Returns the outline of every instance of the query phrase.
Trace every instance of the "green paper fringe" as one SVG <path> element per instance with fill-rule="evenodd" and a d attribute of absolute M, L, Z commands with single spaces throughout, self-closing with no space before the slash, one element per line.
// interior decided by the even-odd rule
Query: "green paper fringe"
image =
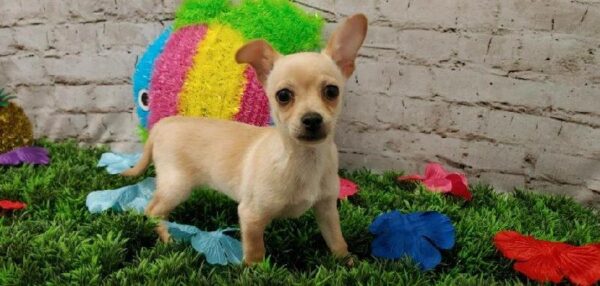
<path fill-rule="evenodd" d="M 175 29 L 191 25 L 203 23 L 207 24 L 216 23 L 228 25 L 242 34 L 246 40 L 259 39 L 265 39 L 280 53 L 287 54 L 305 51 L 318 51 L 321 47 L 321 31 L 325 21 L 317 14 L 309 14 L 297 7 L 290 0 L 243 0 L 239 5 L 234 6 L 227 0 L 185 0 L 176 14 Z"/>
<path fill-rule="evenodd" d="M 138 135 L 142 142 L 143 143 L 145 143 L 147 141 L 149 134 L 148 130 L 141 125 L 138 125 L 137 130 Z"/>
<path fill-rule="evenodd" d="M 231 10 L 232 6 L 228 0 L 184 0 L 178 9 L 174 25 L 175 30 L 179 29 L 186 26 L 204 23 L 210 23 L 218 16 Z"/>

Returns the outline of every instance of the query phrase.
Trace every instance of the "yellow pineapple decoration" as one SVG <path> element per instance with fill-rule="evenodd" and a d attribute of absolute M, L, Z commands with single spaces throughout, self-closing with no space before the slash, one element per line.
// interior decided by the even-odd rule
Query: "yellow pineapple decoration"
<path fill-rule="evenodd" d="M 33 143 L 33 136 L 32 125 L 22 108 L 9 100 L 16 98 L 11 96 L 2 89 L 0 89 L 0 154 L 10 151 L 15 148 L 19 147 L 28 146 Z"/>

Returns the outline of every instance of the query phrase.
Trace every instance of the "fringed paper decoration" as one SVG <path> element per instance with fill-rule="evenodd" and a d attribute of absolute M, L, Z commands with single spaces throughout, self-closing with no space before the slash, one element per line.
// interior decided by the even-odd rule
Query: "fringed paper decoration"
<path fill-rule="evenodd" d="M 270 122 L 269 106 L 268 99 L 263 88 L 258 79 L 255 71 L 252 67 L 248 66 L 245 71 L 244 75 L 246 80 L 246 84 L 239 109 L 239 112 L 234 116 L 236 121 L 258 126 L 264 126 Z"/>
<path fill-rule="evenodd" d="M 261 38 L 266 40 L 278 51 L 283 54 L 289 54 L 304 51 L 316 51 L 320 49 L 321 43 L 321 31 L 324 23 L 321 17 L 317 13 L 309 14 L 295 6 L 292 1 L 286 0 L 242 0 L 238 6 L 234 6 L 230 12 L 221 14 L 218 18 L 219 21 L 230 26 L 239 31 L 247 39 L 254 39 Z"/>
<path fill-rule="evenodd" d="M 193 66 L 195 54 L 207 31 L 207 26 L 199 25 L 184 28 L 175 32 L 169 40 L 162 54 L 157 61 L 150 88 L 150 114 L 149 129 L 162 118 L 178 114 L 178 107 L 179 95 L 187 77 L 188 70 Z"/>
<path fill-rule="evenodd" d="M 174 25 L 166 29 L 149 47 L 138 63 L 134 76 L 134 97 L 137 113 L 140 120 L 138 133 L 144 142 L 150 129 L 157 122 L 163 118 L 175 115 L 194 116 L 228 119 L 259 126 L 266 126 L 272 123 L 266 94 L 253 69 L 247 65 L 239 65 L 234 61 L 236 51 L 249 40 L 260 38 L 268 40 L 279 52 L 286 54 L 303 51 L 317 50 L 320 46 L 321 32 L 324 22 L 319 16 L 306 13 L 287 0 L 244 0 L 238 5 L 234 5 L 228 0 L 185 0 L 177 12 Z"/>
<path fill-rule="evenodd" d="M 237 32 L 226 26 L 211 23 L 204 39 L 198 46 L 193 59 L 193 63 L 187 74 L 183 87 L 179 95 L 179 104 L 178 113 L 187 116 L 196 116 L 223 119 L 231 119 L 238 111 L 246 80 L 244 73 L 246 65 L 237 64 L 234 55 L 244 42 L 242 36 Z"/>
<path fill-rule="evenodd" d="M 155 66 L 155 62 L 162 53 L 168 40 L 171 36 L 172 28 L 168 26 L 162 33 L 148 48 L 146 52 L 138 62 L 133 77 L 133 90 L 134 102 L 136 102 L 136 110 L 140 123 L 141 128 L 147 128 L 149 108 L 150 108 L 149 96 L 150 82 L 152 78 L 152 74 Z"/>
<path fill-rule="evenodd" d="M 199 23 L 207 24 L 215 21 L 216 18 L 221 15 L 230 11 L 233 5 L 230 0 L 184 0 L 177 11 L 174 25 L 176 29 L 179 29 L 186 26 L 195 25 Z"/>

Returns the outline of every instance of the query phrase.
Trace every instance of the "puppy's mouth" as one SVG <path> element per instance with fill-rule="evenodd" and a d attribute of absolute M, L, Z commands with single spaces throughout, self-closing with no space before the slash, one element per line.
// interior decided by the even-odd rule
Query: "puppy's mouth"
<path fill-rule="evenodd" d="M 327 137 L 327 135 L 325 131 L 319 130 L 320 131 L 310 132 L 306 131 L 298 135 L 297 138 L 299 141 L 309 143 L 317 143 L 321 141 Z"/>

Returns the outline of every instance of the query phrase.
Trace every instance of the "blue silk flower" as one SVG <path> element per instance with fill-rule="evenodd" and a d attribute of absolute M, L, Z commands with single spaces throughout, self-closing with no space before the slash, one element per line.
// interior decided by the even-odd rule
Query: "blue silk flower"
<path fill-rule="evenodd" d="M 451 221 L 448 217 L 440 213 L 431 211 L 427 212 L 418 212 L 407 214 L 403 214 L 397 211 L 393 211 L 379 215 L 370 225 L 369 231 L 376 236 L 372 243 L 372 255 L 376 257 L 394 260 L 407 256 L 414 260 L 419 266 L 423 270 L 427 271 L 435 268 L 441 261 L 441 256 L 440 249 L 447 250 L 452 248 L 455 243 L 455 231 Z"/>

